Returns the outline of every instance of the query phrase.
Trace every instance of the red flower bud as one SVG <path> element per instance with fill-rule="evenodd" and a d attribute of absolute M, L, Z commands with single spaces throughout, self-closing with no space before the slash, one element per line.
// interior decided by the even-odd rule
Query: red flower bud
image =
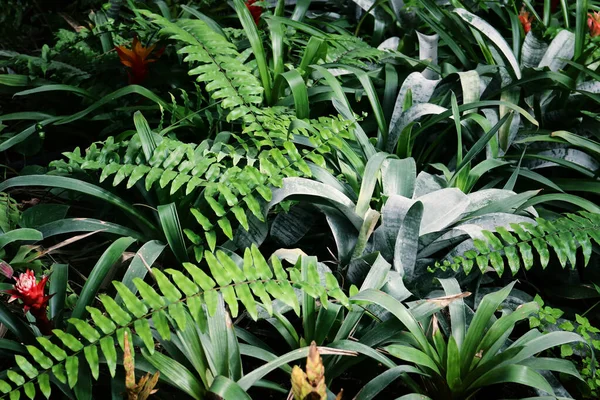
<path fill-rule="evenodd" d="M 522 8 L 520 12 L 518 17 L 524 29 L 525 33 L 526 34 L 531 31 L 531 27 L 533 20 L 533 16 L 523 8 Z"/>
<path fill-rule="evenodd" d="M 256 25 L 258 25 L 259 21 L 260 21 L 260 17 L 263 11 L 262 7 L 253 5 L 258 0 L 248 0 L 244 3 L 250 12 L 253 18 Z"/>
<path fill-rule="evenodd" d="M 600 12 L 595 12 L 592 14 L 588 14 L 588 18 L 587 22 L 591 37 L 595 37 L 600 35 Z"/>
<path fill-rule="evenodd" d="M 36 324 L 44 334 L 49 334 L 52 328 L 51 324 L 47 317 L 47 311 L 48 301 L 52 296 L 45 296 L 45 286 L 49 276 L 44 276 L 38 284 L 37 280 L 33 271 L 28 270 L 24 273 L 22 273 L 15 280 L 14 288 L 5 292 L 11 295 L 9 302 L 19 299 L 23 304 L 23 309 L 26 314 L 29 310 L 36 319 Z"/>

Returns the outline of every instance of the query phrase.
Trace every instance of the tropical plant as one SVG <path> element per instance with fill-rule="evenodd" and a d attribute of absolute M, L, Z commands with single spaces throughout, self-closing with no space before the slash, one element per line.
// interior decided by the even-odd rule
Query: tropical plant
<path fill-rule="evenodd" d="M 572 375 L 580 379 L 579 374 L 572 364 L 559 359 L 539 359 L 534 356 L 543 350 L 566 343 L 583 340 L 580 336 L 564 332 L 554 332 L 543 335 L 535 329 L 524 334 L 508 346 L 506 342 L 518 321 L 525 319 L 539 308 L 536 301 L 524 304 L 512 312 L 506 313 L 496 320 L 494 313 L 513 288 L 514 282 L 499 291 L 483 297 L 467 327 L 465 307 L 461 299 L 454 301 L 449 305 L 450 319 L 450 330 L 445 338 L 435 317 L 427 330 L 431 341 L 426 339 L 424 330 L 414 320 L 408 328 L 414 336 L 408 340 L 386 346 L 384 350 L 396 357 L 413 364 L 431 377 L 424 380 L 423 385 L 432 396 L 451 399 L 470 398 L 483 387 L 499 383 L 517 383 L 530 386 L 550 393 L 554 392 L 551 385 L 536 370 L 550 370 Z M 457 282 L 441 280 L 442 284 L 449 295 L 456 295 L 458 287 Z M 419 330 L 418 335 L 409 327 Z"/>
<path fill-rule="evenodd" d="M 310 293 L 325 303 L 330 295 L 343 304 L 350 305 L 331 274 L 326 277 L 327 289 L 320 285 L 320 279 L 315 264 L 303 264 L 303 271 L 293 268 L 285 272 L 278 258 L 272 257 L 270 267 L 255 246 L 245 252 L 243 270 L 225 252 L 205 253 L 213 279 L 195 265 L 184 264 L 191 279 L 178 270 L 166 270 L 171 279 L 158 269 L 151 270 L 162 295 L 140 279 L 135 279 L 133 284 L 139 293 L 139 298 L 123 283 L 115 281 L 114 285 L 125 306 L 126 310 L 111 297 L 104 295 L 100 297 L 107 314 L 94 307 L 77 308 L 71 317 L 66 331 L 54 330 L 53 334 L 63 343 L 59 347 L 43 336 L 36 337 L 38 344 L 26 347 L 32 361 L 22 356 L 15 356 L 20 373 L 10 369 L 7 376 L 16 386 L 12 386 L 4 380 L 0 381 L 3 393 L 18 391 L 22 386 L 28 396 L 36 391 L 33 381 L 37 382 L 41 392 L 48 398 L 50 394 L 50 370 L 56 379 L 72 388 L 79 382 L 83 389 L 91 393 L 91 377 L 99 378 L 98 344 L 103 354 L 111 375 L 115 377 L 117 358 L 114 337 L 123 349 L 124 333 L 133 327 L 145 346 L 142 352 L 148 363 L 156 368 L 161 367 L 163 379 L 177 385 L 194 398 L 201 398 L 203 392 L 209 389 L 216 377 L 226 378 L 228 369 L 236 380 L 240 378 L 241 364 L 228 366 L 232 360 L 226 354 L 239 355 L 239 349 L 227 349 L 229 340 L 222 341 L 228 336 L 237 344 L 232 324 L 226 322 L 225 302 L 229 306 L 232 316 L 237 316 L 240 302 L 245 305 L 247 312 L 254 318 L 258 317 L 257 303 L 272 313 L 271 296 L 285 302 L 299 313 L 300 307 L 292 285 L 299 285 L 306 294 Z M 164 369 L 165 357 L 155 350 L 153 330 L 162 341 L 171 339 L 171 329 L 175 329 L 183 344 L 214 344 L 206 349 L 206 354 L 192 352 L 194 360 L 205 359 L 195 367 L 201 379 L 196 378 L 182 366 L 169 372 Z M 277 361 L 245 378 L 243 386 L 247 388 L 271 370 L 277 367 Z M 305 356 L 307 352 L 295 353 L 288 356 L 289 361 Z M 89 315 L 95 327 L 84 320 Z"/>
<path fill-rule="evenodd" d="M 540 296 L 536 295 L 534 299 L 540 306 L 538 313 L 532 315 L 529 319 L 530 327 L 534 327 L 539 329 L 543 332 L 563 331 L 568 332 L 575 332 L 580 335 L 586 342 L 563 344 L 560 348 L 560 358 L 573 360 L 582 378 L 586 381 L 586 385 L 576 384 L 579 382 L 571 382 L 569 386 L 574 386 L 576 391 L 585 398 L 592 398 L 597 396 L 599 384 L 595 371 L 599 365 L 594 355 L 596 351 L 600 350 L 600 343 L 597 338 L 600 330 L 591 324 L 589 320 L 584 315 L 593 309 L 588 309 L 583 315 L 575 314 L 573 319 L 565 314 L 563 310 L 546 305 Z"/>
<path fill-rule="evenodd" d="M 87 399 L 111 394 L 134 399 L 177 397 L 239 399 L 280 397 L 334 399 L 339 392 L 357 399 L 474 399 L 554 395 L 558 398 L 594 396 L 598 389 L 595 362 L 600 243 L 598 98 L 598 4 L 595 0 L 464 1 L 331 0 L 198 2 L 112 0 L 102 5 L 87 0 L 49 6 L 24 1 L 22 11 L 9 2 L 0 31 L 11 36 L 0 44 L 0 149 L 5 172 L 0 187 L 0 289 L 12 296 L 0 301 L 0 397 L 61 397 Z M 308 356 L 306 370 L 295 365 Z"/>
<path fill-rule="evenodd" d="M 437 263 L 436 267 L 445 269 L 449 267 L 456 271 L 460 268 L 468 274 L 476 264 L 482 273 L 487 273 L 490 264 L 500 277 L 504 272 L 504 265 L 503 255 L 507 260 L 511 271 L 514 276 L 520 269 L 522 265 L 528 271 L 534 264 L 532 244 L 539 257 L 539 261 L 542 268 L 546 268 L 550 259 L 550 253 L 549 248 L 554 250 L 563 269 L 568 263 L 573 269 L 577 264 L 577 248 L 581 246 L 581 251 L 584 257 L 583 266 L 588 266 L 592 252 L 593 240 L 600 245 L 600 215 L 581 211 L 579 215 L 571 214 L 553 221 L 549 221 L 538 218 L 536 226 L 530 223 L 510 224 L 513 233 L 502 227 L 497 227 L 495 232 L 481 231 L 482 238 L 472 241 L 477 251 L 468 251 L 452 260 L 446 259 L 443 264 Z"/>

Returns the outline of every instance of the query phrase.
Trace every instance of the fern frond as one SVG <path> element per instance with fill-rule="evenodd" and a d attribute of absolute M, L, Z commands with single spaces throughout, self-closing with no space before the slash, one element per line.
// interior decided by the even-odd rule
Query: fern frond
<path fill-rule="evenodd" d="M 261 105 L 263 89 L 259 82 L 250 69 L 238 59 L 239 55 L 234 45 L 221 35 L 210 28 L 204 21 L 197 19 L 180 19 L 175 23 L 163 17 L 144 10 L 139 10 L 142 14 L 150 18 L 153 22 L 161 27 L 161 33 L 185 45 L 178 53 L 185 55 L 184 61 L 198 65 L 189 71 L 189 75 L 196 76 L 196 81 L 206 83 L 206 89 L 215 100 L 221 101 L 221 106 L 230 111 L 226 119 L 230 121 L 240 119 L 252 113 L 251 105 Z M 256 119 L 250 116 L 245 119 Z"/>
<path fill-rule="evenodd" d="M 126 182 L 126 187 L 130 188 L 138 182 L 144 182 L 146 189 L 168 189 L 171 196 L 179 193 L 188 195 L 198 190 L 203 190 L 203 201 L 207 207 L 191 210 L 204 232 L 204 239 L 190 231 L 185 232 L 195 246 L 207 245 L 210 249 L 214 249 L 216 238 L 214 227 L 218 227 L 228 238 L 233 239 L 231 224 L 237 221 L 244 229 L 249 230 L 248 218 L 252 215 L 261 221 L 265 220 L 260 203 L 271 200 L 271 186 L 279 187 L 285 177 L 311 177 L 311 171 L 305 159 L 325 168 L 325 157 L 330 157 L 332 147 L 339 150 L 343 145 L 343 140 L 350 140 L 351 121 L 329 117 L 305 122 L 296 120 L 294 116 L 274 109 L 264 109 L 260 115 L 261 122 L 269 129 L 271 139 L 279 146 L 260 150 L 245 142 L 242 136 L 234 135 L 238 142 L 233 144 L 205 141 L 198 145 L 185 143 L 165 137 L 161 138 L 149 160 L 145 158 L 139 134 L 135 134 L 130 141 L 117 144 L 112 137 L 103 144 L 93 144 L 82 156 L 80 148 L 65 154 L 69 162 L 57 161 L 50 164 L 58 170 L 71 173 L 76 170 L 100 171 L 100 183 L 113 176 L 112 185 L 116 186 Z M 302 138 L 313 149 L 300 151 L 288 138 L 294 135 Z M 255 129 L 257 125 L 253 124 L 246 128 L 246 133 Z"/>
<path fill-rule="evenodd" d="M 72 388 L 77 384 L 79 368 L 88 368 L 95 380 L 99 375 L 99 352 L 103 354 L 111 376 L 115 377 L 117 362 L 117 352 L 115 338 L 121 350 L 125 347 L 124 332 L 131 337 L 133 329 L 150 355 L 155 353 L 154 329 L 161 339 L 169 340 L 172 332 L 185 329 L 188 313 L 202 331 L 207 331 L 207 319 L 215 315 L 221 296 L 234 318 L 239 312 L 239 302 L 254 320 L 258 319 L 258 305 L 272 315 L 272 299 L 278 299 L 290 306 L 299 314 L 300 307 L 294 287 L 322 301 L 325 307 L 328 296 L 349 307 L 349 300 L 340 288 L 334 276 L 328 273 L 326 277 L 326 287 L 322 286 L 318 277 L 316 258 L 310 258 L 309 262 L 300 263 L 286 271 L 276 256 L 271 257 L 269 265 L 256 246 L 246 249 L 241 267 L 229 256 L 221 251 L 204 253 L 211 276 L 197 266 L 189 263 L 184 264 L 187 274 L 177 270 L 168 269 L 163 272 L 155 268 L 151 270 L 159 291 L 139 278 L 133 279 L 139 295 L 133 294 L 130 289 L 120 282 L 113 282 L 126 307 L 121 307 L 113 298 L 103 294 L 100 299 L 106 313 L 97 308 L 87 307 L 90 317 L 89 321 L 71 318 L 68 333 L 57 329 L 53 331 L 57 339 L 53 342 L 45 337 L 38 337 L 39 346 L 27 346 L 29 357 L 19 355 L 14 358 L 18 367 L 7 371 L 7 376 L 10 381 L 0 380 L 0 392 L 5 393 L 1 398 L 19 398 L 17 392 L 23 390 L 30 399 L 35 397 L 37 383 L 40 392 L 48 398 L 51 391 L 49 381 L 51 376 Z M 301 266 L 308 269 L 306 275 L 310 279 L 302 280 L 303 275 L 296 269 Z"/>
<path fill-rule="evenodd" d="M 329 47 L 327 61 L 328 63 L 349 65 L 364 68 L 368 67 L 367 62 L 376 63 L 382 59 L 388 53 L 371 46 L 358 37 L 347 35 L 331 35 L 328 39 Z"/>
<path fill-rule="evenodd" d="M 541 218 L 536 219 L 537 225 L 529 223 L 511 223 L 512 232 L 503 227 L 497 227 L 495 232 L 481 231 L 485 239 L 474 239 L 475 250 L 466 251 L 462 256 L 454 257 L 452 261 L 446 260 L 442 263 L 436 263 L 435 268 L 444 270 L 449 267 L 456 271 L 462 268 L 467 275 L 475 265 L 485 274 L 490 264 L 500 277 L 504 273 L 505 265 L 504 258 L 508 261 L 509 268 L 514 276 L 522 266 L 527 270 L 531 269 L 535 260 L 533 248 L 537 254 L 541 267 L 546 268 L 550 259 L 550 249 L 553 250 L 563 268 L 569 263 L 573 268 L 576 264 L 577 248 L 580 247 L 584 258 L 583 266 L 587 266 L 591 257 L 593 242 L 600 245 L 600 215 L 583 211 L 578 214 L 569 214 L 552 222 Z"/>
<path fill-rule="evenodd" d="M 0 192 L 0 232 L 6 233 L 16 228 L 20 217 L 20 211 L 18 208 L 17 203 L 11 196 L 4 192 Z"/>

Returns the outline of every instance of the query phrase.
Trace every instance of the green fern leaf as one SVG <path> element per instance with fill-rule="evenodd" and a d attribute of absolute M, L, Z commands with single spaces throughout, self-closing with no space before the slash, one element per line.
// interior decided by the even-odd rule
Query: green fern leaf
<path fill-rule="evenodd" d="M 93 378 L 97 380 L 99 376 L 99 362 L 98 351 L 97 346 L 93 345 L 91 346 L 86 346 L 84 349 L 84 355 L 90 369 Z"/>
<path fill-rule="evenodd" d="M 69 356 L 66 360 L 65 366 L 67 377 L 69 387 L 72 388 L 76 385 L 78 380 L 79 364 L 79 360 L 77 356 Z"/>
<path fill-rule="evenodd" d="M 100 341 L 100 347 L 105 358 L 110 374 L 113 378 L 115 377 L 117 361 L 117 355 L 114 340 L 111 336 L 104 336 Z"/>
<path fill-rule="evenodd" d="M 51 392 L 50 380 L 50 376 L 48 373 L 44 373 L 38 377 L 38 385 L 43 395 L 48 399 L 50 398 Z"/>

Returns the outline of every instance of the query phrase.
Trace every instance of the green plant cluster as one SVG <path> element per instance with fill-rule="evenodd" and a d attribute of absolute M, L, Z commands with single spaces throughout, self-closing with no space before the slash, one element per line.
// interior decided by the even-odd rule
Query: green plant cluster
<path fill-rule="evenodd" d="M 464 1 L 330 0 L 198 2 L 113 0 L 105 2 L 24 2 L 21 11 L 10 1 L 0 18 L 0 80 L 0 398 L 92 399 L 97 398 L 176 398 L 240 400 L 256 398 L 353 399 L 499 399 L 596 398 L 600 392 L 596 352 L 600 349 L 597 306 L 600 295 L 600 138 L 599 3 L 595 1 Z M 29 31 L 31 47 L 19 38 Z M 307 358 L 305 372 L 295 367 Z"/>
<path fill-rule="evenodd" d="M 593 398 L 597 396 L 600 386 L 600 382 L 595 372 L 600 365 L 595 356 L 595 352 L 600 350 L 600 341 L 598 338 L 599 329 L 591 325 L 589 319 L 582 315 L 576 314 L 574 320 L 563 318 L 564 311 L 558 308 L 554 308 L 549 306 L 544 306 L 544 302 L 540 296 L 536 295 L 535 300 L 540 306 L 537 316 L 533 316 L 529 318 L 530 328 L 538 327 L 547 332 L 558 329 L 567 332 L 577 332 L 587 343 L 587 347 L 584 343 L 572 344 L 563 344 L 560 348 L 560 357 L 566 359 L 571 359 L 576 360 L 578 368 L 589 389 L 584 395 L 588 398 Z"/>

